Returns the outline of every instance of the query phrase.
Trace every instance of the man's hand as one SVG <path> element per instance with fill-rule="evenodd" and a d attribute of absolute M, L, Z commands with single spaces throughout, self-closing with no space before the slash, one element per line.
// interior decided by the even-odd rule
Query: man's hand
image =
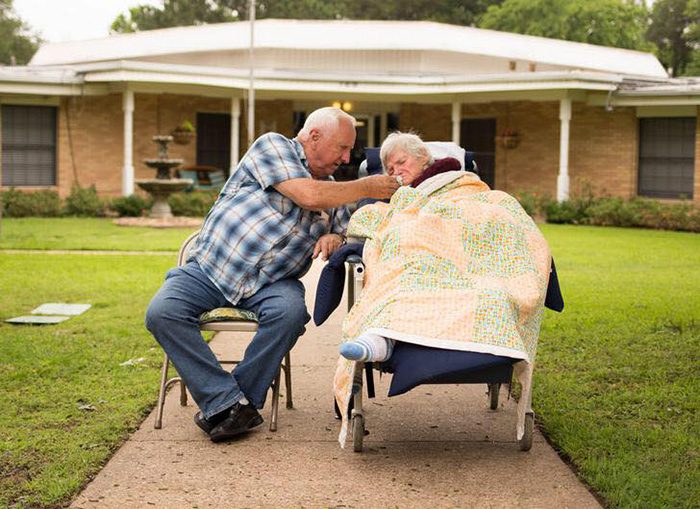
<path fill-rule="evenodd" d="M 371 176 L 361 179 L 362 182 L 366 184 L 367 196 L 371 198 L 380 199 L 385 199 L 390 198 L 400 186 L 395 177 L 387 175 L 374 175 L 376 176 Z"/>
<path fill-rule="evenodd" d="M 331 233 L 323 235 L 317 242 L 315 246 L 312 258 L 316 259 L 320 253 L 323 261 L 327 260 L 343 243 L 343 239 L 340 235 Z"/>

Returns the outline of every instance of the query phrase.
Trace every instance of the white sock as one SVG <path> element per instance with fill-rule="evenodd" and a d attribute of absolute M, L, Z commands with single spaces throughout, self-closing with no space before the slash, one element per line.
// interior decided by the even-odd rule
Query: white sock
<path fill-rule="evenodd" d="M 350 360 L 365 362 L 381 362 L 387 360 L 393 352 L 393 341 L 389 339 L 373 333 L 364 333 L 356 340 L 351 342 L 347 342 L 340 345 L 340 354 Z"/>
<path fill-rule="evenodd" d="M 238 404 L 239 403 L 244 406 L 249 404 L 249 400 L 244 396 L 243 396 L 238 400 Z"/>

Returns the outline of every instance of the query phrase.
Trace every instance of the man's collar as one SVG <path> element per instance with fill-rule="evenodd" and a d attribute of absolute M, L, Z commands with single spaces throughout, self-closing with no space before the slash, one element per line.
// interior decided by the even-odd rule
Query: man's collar
<path fill-rule="evenodd" d="M 308 170 L 308 163 L 304 148 L 300 141 L 296 137 L 292 139 L 292 141 L 293 145 L 297 153 L 297 154 L 307 170 Z"/>

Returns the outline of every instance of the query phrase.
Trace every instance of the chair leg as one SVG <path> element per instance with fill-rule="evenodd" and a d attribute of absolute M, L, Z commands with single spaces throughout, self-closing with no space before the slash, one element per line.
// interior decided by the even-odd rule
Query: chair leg
<path fill-rule="evenodd" d="M 187 402 L 188 398 L 187 394 L 187 390 L 186 386 L 184 382 L 181 378 L 178 378 L 180 385 L 181 390 L 180 397 L 180 405 L 183 406 L 187 406 Z"/>
<path fill-rule="evenodd" d="M 165 398 L 166 392 L 167 380 L 169 365 L 169 357 L 165 354 L 161 372 L 161 379 L 160 384 L 158 401 L 156 411 L 156 416 L 154 425 L 154 429 L 162 429 L 162 421 Z"/>
<path fill-rule="evenodd" d="M 281 367 L 273 385 L 272 401 L 271 408 L 271 420 L 269 429 L 272 433 L 277 431 L 277 422 L 279 402 L 279 394 L 281 379 L 281 373 L 282 369 Z"/>
<path fill-rule="evenodd" d="M 292 392 L 291 366 L 290 353 L 288 352 L 285 357 L 284 370 L 285 374 L 286 392 L 286 409 L 293 409 Z"/>

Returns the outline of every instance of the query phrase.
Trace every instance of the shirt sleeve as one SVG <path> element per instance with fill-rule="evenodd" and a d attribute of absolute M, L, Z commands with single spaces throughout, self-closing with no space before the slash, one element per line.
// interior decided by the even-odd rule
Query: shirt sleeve
<path fill-rule="evenodd" d="M 330 232 L 335 234 L 346 235 L 347 228 L 350 217 L 350 213 L 347 207 L 343 205 L 333 210 L 331 215 L 332 219 L 330 227 Z"/>
<path fill-rule="evenodd" d="M 298 155 L 292 142 L 281 134 L 270 133 L 258 138 L 246 156 L 246 166 L 249 174 L 258 182 L 262 189 L 266 189 L 280 182 L 296 178 L 311 178 L 311 175 Z"/>

